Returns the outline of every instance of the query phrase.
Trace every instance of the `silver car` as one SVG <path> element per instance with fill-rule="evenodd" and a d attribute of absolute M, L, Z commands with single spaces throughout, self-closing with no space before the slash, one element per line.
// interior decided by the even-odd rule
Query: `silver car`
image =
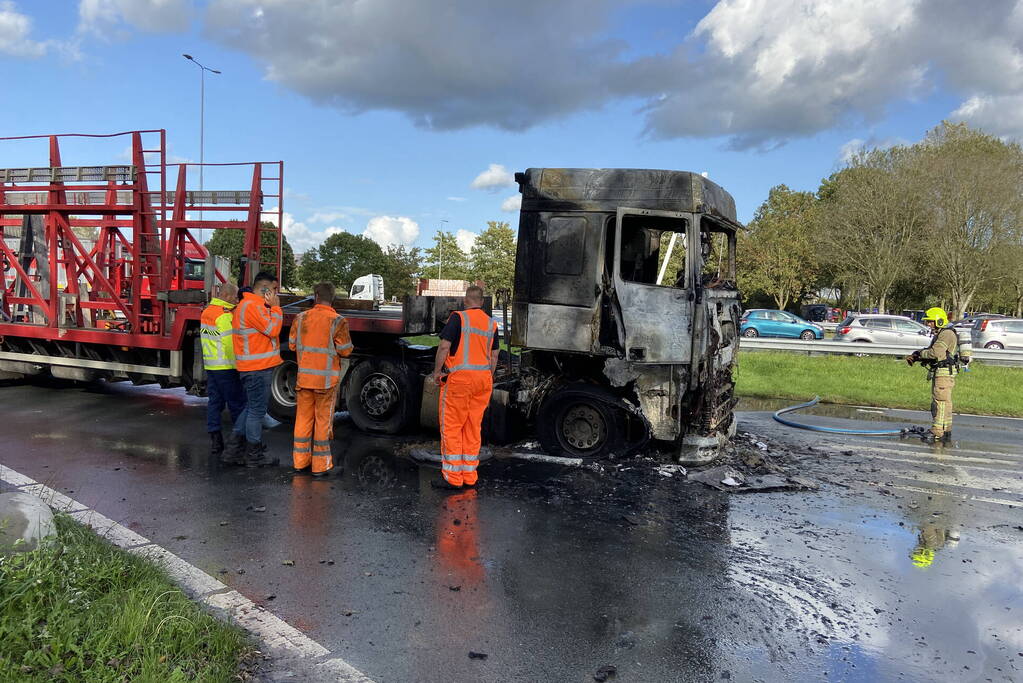
<path fill-rule="evenodd" d="M 1002 319 L 983 319 L 976 322 L 971 332 L 972 345 L 976 349 L 982 348 L 993 349 L 1023 349 L 1023 319 L 1015 318 L 1004 318 Z"/>
<path fill-rule="evenodd" d="M 931 334 L 927 327 L 904 316 L 873 314 L 849 316 L 836 328 L 834 340 L 858 343 L 875 343 L 905 346 L 915 348 L 923 348 L 930 344 Z"/>

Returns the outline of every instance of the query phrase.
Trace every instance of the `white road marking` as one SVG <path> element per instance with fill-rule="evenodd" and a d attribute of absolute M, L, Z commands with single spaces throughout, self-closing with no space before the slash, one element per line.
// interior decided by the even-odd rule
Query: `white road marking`
<path fill-rule="evenodd" d="M 927 488 L 915 486 L 895 484 L 890 485 L 876 482 L 869 482 L 868 484 L 880 489 L 896 489 L 905 491 L 930 495 L 940 495 L 965 500 L 982 502 L 1003 505 L 1013 508 L 1018 508 L 1023 507 L 1023 502 L 1007 500 L 971 494 L 966 494 L 954 492 L 947 489 Z"/>
<path fill-rule="evenodd" d="M 162 566 L 172 580 L 180 586 L 186 594 L 210 608 L 212 613 L 245 629 L 261 640 L 268 652 L 283 659 L 306 661 L 308 674 L 318 680 L 345 683 L 374 683 L 371 679 L 340 658 L 329 657 L 330 651 L 288 623 L 169 551 L 96 511 L 5 466 L 0 466 L 0 479 L 16 488 L 33 494 L 60 510 L 66 511 L 79 522 L 89 526 L 100 535 L 119 547 Z"/>

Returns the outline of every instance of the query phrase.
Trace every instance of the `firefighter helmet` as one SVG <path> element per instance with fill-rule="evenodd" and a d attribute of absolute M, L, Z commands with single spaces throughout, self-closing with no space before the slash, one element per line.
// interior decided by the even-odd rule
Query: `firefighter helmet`
<path fill-rule="evenodd" d="M 918 546 L 911 552 L 910 557 L 912 564 L 916 567 L 922 569 L 929 567 L 934 562 L 935 556 L 935 550 L 921 546 Z"/>
<path fill-rule="evenodd" d="M 946 312 L 940 307 L 932 307 L 926 311 L 922 321 L 926 322 L 930 321 L 935 323 L 935 327 L 940 328 L 946 327 L 948 324 L 948 317 Z"/>

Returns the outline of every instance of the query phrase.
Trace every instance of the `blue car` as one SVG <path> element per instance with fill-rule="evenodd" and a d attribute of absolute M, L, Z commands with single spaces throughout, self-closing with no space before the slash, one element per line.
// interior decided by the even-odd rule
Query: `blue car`
<path fill-rule="evenodd" d="M 761 336 L 768 337 L 776 337 L 799 338 L 805 340 L 818 340 L 824 337 L 823 328 L 800 317 L 786 311 L 763 309 L 750 309 L 745 312 L 741 320 L 740 334 L 745 337 L 753 338 Z"/>

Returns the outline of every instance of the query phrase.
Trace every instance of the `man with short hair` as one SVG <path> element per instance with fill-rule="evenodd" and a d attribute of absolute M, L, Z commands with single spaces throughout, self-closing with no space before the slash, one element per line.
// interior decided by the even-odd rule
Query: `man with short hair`
<path fill-rule="evenodd" d="M 207 414 L 207 428 L 211 441 L 211 454 L 226 464 L 245 464 L 239 457 L 236 448 L 226 454 L 222 430 L 222 413 L 226 403 L 229 409 L 233 424 L 243 412 L 246 404 L 244 392 L 236 366 L 233 339 L 233 310 L 238 301 L 238 287 L 228 281 L 215 288 L 217 294 L 211 298 L 210 304 L 202 311 L 200 322 L 200 338 L 205 372 L 208 399 Z"/>
<path fill-rule="evenodd" d="M 347 322 L 332 306 L 336 289 L 331 283 L 321 282 L 313 287 L 315 302 L 313 307 L 299 314 L 292 325 L 289 337 L 289 348 L 296 353 L 298 368 L 296 385 L 297 407 L 294 428 L 293 455 L 293 472 L 299 473 L 309 469 L 314 477 L 326 476 L 334 466 L 331 449 L 336 396 L 341 377 L 340 358 L 349 356 L 353 349 Z"/>
<path fill-rule="evenodd" d="M 465 310 L 453 312 L 440 335 L 441 340 L 435 358 L 435 369 L 429 379 L 441 387 L 439 402 L 442 466 L 440 479 L 431 483 L 436 488 L 452 490 L 475 486 L 477 482 L 477 469 L 481 438 L 482 419 L 490 400 L 493 386 L 493 374 L 497 364 L 499 342 L 496 322 L 482 310 L 483 300 L 483 288 L 474 285 L 467 289 L 464 298 Z"/>
<path fill-rule="evenodd" d="M 275 285 L 276 277 L 268 272 L 259 272 L 253 281 L 252 292 L 245 292 L 233 315 L 233 341 L 237 367 L 247 399 L 246 408 L 236 421 L 233 430 L 235 441 L 244 444 L 244 460 L 247 468 L 278 464 L 279 458 L 268 455 L 262 436 L 262 422 L 267 410 L 271 382 L 275 368 L 282 363 L 279 350 L 279 337 L 283 324 L 283 314 Z"/>

